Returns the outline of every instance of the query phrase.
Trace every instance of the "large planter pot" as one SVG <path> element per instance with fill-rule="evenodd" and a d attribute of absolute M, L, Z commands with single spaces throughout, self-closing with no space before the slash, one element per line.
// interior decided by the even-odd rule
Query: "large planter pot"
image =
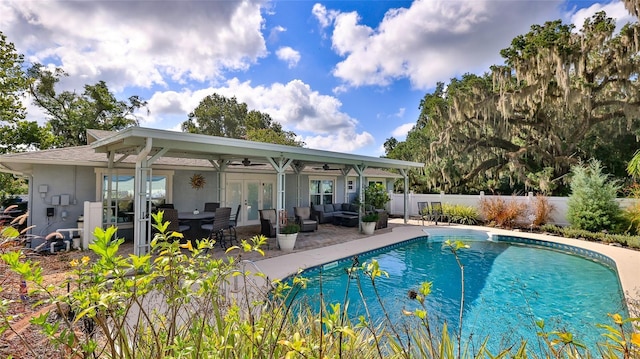
<path fill-rule="evenodd" d="M 298 233 L 295 233 L 291 234 L 277 234 L 277 239 L 280 250 L 285 251 L 292 251 L 294 248 Z"/>
<path fill-rule="evenodd" d="M 362 230 L 364 234 L 370 235 L 374 233 L 376 226 L 377 222 L 362 222 Z"/>

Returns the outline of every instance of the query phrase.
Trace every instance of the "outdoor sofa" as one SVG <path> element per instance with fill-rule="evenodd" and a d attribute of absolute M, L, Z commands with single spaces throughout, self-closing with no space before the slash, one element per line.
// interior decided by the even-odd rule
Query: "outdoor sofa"
<path fill-rule="evenodd" d="M 335 204 L 312 205 L 312 218 L 315 217 L 319 224 L 329 223 L 335 223 L 335 219 L 344 216 L 358 216 L 358 207 L 356 204 L 342 203 L 333 203 Z"/>
<path fill-rule="evenodd" d="M 358 216 L 358 205 L 346 203 L 334 203 L 336 204 L 312 205 L 312 218 L 315 218 L 319 224 L 329 223 L 340 224 L 348 226 L 353 226 L 357 225 L 357 220 L 355 223 L 352 221 L 342 219 L 338 221 L 335 219 L 347 216 Z M 368 211 L 374 211 L 378 213 L 379 219 L 375 229 L 387 228 L 388 223 L 388 214 L 386 210 L 369 208 Z"/>

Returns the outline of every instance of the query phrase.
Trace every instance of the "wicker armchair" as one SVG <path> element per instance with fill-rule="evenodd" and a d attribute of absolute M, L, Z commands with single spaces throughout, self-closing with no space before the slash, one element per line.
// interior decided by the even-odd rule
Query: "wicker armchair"
<path fill-rule="evenodd" d="M 261 226 L 261 234 L 269 238 L 276 237 L 276 233 L 277 215 L 275 209 L 264 209 L 259 211 Z"/>
<path fill-rule="evenodd" d="M 296 224 L 300 225 L 300 231 L 305 232 L 314 231 L 318 229 L 318 222 L 311 218 L 311 207 L 294 207 L 294 212 Z"/>

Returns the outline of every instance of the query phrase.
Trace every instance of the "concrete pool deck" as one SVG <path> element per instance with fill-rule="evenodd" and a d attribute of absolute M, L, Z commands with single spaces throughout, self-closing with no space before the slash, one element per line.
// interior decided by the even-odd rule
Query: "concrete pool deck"
<path fill-rule="evenodd" d="M 401 219 L 391 219 L 396 225 L 389 231 L 379 234 L 346 242 L 308 250 L 294 252 L 256 261 L 257 267 L 271 279 L 283 279 L 299 271 L 365 252 L 383 247 L 424 235 L 431 229 L 440 229 L 450 227 L 445 225 L 427 225 L 423 226 L 417 221 L 411 221 L 406 226 Z M 450 228 L 455 228 L 475 230 L 503 235 L 529 238 L 549 242 L 563 244 L 596 252 L 611 258 L 616 264 L 619 278 L 627 303 L 634 303 L 640 301 L 640 276 L 638 270 L 640 263 L 640 251 L 633 250 L 599 243 L 534 233 L 512 231 L 480 226 L 451 225 Z"/>

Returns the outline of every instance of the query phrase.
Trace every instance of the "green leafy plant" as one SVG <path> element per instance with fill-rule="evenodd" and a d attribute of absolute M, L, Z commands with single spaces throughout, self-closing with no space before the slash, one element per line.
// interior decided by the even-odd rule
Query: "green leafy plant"
<path fill-rule="evenodd" d="M 477 224 L 479 220 L 479 216 L 478 211 L 475 207 L 458 204 L 452 205 L 454 204 L 443 203 L 442 206 L 444 214 L 449 217 L 451 222 L 456 223 L 468 225 L 473 225 Z"/>
<path fill-rule="evenodd" d="M 383 209 L 390 200 L 389 195 L 383 185 L 379 183 L 371 183 L 367 188 L 366 186 L 364 195 L 365 199 L 365 205 L 370 206 L 375 209 Z"/>
<path fill-rule="evenodd" d="M 603 173 L 603 168 L 600 162 L 596 160 L 591 160 L 587 165 L 579 165 L 572 167 L 572 176 L 570 184 L 571 190 L 571 194 L 568 200 L 568 205 L 567 218 L 572 227 L 597 232 L 595 231 L 609 230 L 613 229 L 620 220 L 621 213 L 620 208 L 616 200 L 616 195 L 620 187 L 616 181 L 610 180 L 609 175 Z"/>
<path fill-rule="evenodd" d="M 379 214 L 375 212 L 370 212 L 362 216 L 362 222 L 377 222 L 379 219 Z"/>
<path fill-rule="evenodd" d="M 294 234 L 299 232 L 300 230 L 300 226 L 297 224 L 293 223 L 289 223 L 284 226 L 280 228 L 280 233 L 283 234 Z"/>

